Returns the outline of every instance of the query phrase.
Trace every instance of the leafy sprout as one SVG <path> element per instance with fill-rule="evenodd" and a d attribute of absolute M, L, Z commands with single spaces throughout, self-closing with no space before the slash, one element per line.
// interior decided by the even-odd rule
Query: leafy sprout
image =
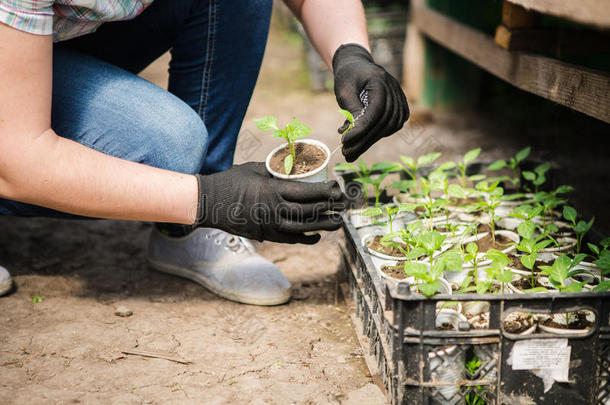
<path fill-rule="evenodd" d="M 545 183 L 547 179 L 546 174 L 551 168 L 551 163 L 546 162 L 539 165 L 532 171 L 526 171 L 522 172 L 522 176 L 533 184 L 535 193 L 539 192 L 539 187 Z"/>
<path fill-rule="evenodd" d="M 464 400 L 466 405 L 485 405 L 486 403 L 484 399 L 476 392 L 484 390 L 482 386 L 475 386 L 476 391 L 472 390 L 465 395 Z M 474 376 L 480 368 L 482 363 L 475 355 L 472 359 L 465 364 L 466 369 L 471 376 Z"/>
<path fill-rule="evenodd" d="M 466 186 L 466 170 L 469 164 L 473 162 L 479 155 L 481 151 L 481 148 L 475 148 L 465 153 L 461 161 L 457 163 L 458 168 L 461 176 L 461 185 L 464 189 Z"/>
<path fill-rule="evenodd" d="M 344 135 L 348 132 L 354 127 L 355 121 L 353 115 L 349 111 L 344 109 L 340 109 L 339 112 L 344 115 L 346 119 L 349 123 L 348 127 L 340 134 Z"/>
<path fill-rule="evenodd" d="M 594 217 L 588 222 L 583 220 L 577 221 L 577 210 L 570 206 L 566 205 L 563 208 L 563 217 L 570 222 L 577 237 L 576 254 L 580 253 L 582 241 L 583 238 L 586 234 L 591 228 L 593 224 L 595 218 Z"/>
<path fill-rule="evenodd" d="M 283 128 L 279 128 L 277 117 L 271 116 L 266 116 L 254 120 L 258 129 L 264 131 L 273 131 L 272 136 L 284 139 L 288 144 L 290 154 L 284 158 L 284 169 L 286 174 L 290 174 L 291 172 L 296 158 L 295 155 L 294 141 L 304 137 L 312 132 L 311 128 L 299 122 L 295 117 Z"/>
<path fill-rule="evenodd" d="M 577 282 L 565 283 L 571 277 L 578 274 L 585 273 L 585 271 L 578 269 L 574 270 L 574 267 L 582 261 L 587 256 L 584 254 L 578 254 L 571 260 L 566 254 L 562 254 L 557 257 L 551 266 L 540 266 L 541 271 L 548 275 L 550 282 L 558 289 L 563 292 L 578 292 L 582 291 L 582 288 L 587 282 Z"/>
<path fill-rule="evenodd" d="M 496 246 L 495 229 L 496 231 L 495 225 L 496 215 L 495 217 L 496 208 L 500 205 L 504 191 L 502 187 L 499 187 L 499 183 L 495 182 L 489 185 L 486 181 L 481 181 L 475 187 L 476 189 L 486 194 L 487 198 L 471 205 L 471 209 L 476 210 L 483 210 L 489 215 L 489 225 L 491 229 L 492 245 Z"/>
<path fill-rule="evenodd" d="M 604 290 L 610 288 L 610 282 L 605 280 L 606 275 L 610 272 L 610 252 L 608 249 L 610 246 L 610 238 L 604 238 L 600 243 L 599 247 L 592 243 L 588 243 L 589 249 L 595 254 L 594 258 L 596 259 L 593 263 L 600 268 L 600 278 L 601 282 L 596 288 L 603 284 L 604 286 Z"/>
<path fill-rule="evenodd" d="M 430 164 L 437 160 L 442 154 L 439 152 L 419 156 L 416 160 L 411 157 L 405 155 L 401 155 L 400 159 L 402 163 L 401 167 L 404 172 L 413 180 L 417 180 L 417 172 L 420 167 L 424 165 Z"/>
<path fill-rule="evenodd" d="M 519 167 L 520 163 L 524 161 L 529 155 L 532 148 L 528 146 L 518 152 L 515 156 L 510 158 L 508 162 L 504 160 L 499 160 L 494 162 L 488 166 L 488 169 L 494 171 L 499 170 L 505 167 L 509 167 L 513 173 L 513 177 L 514 178 L 510 179 L 512 183 L 516 188 L 520 182 Z"/>
<path fill-rule="evenodd" d="M 380 202 L 380 197 L 385 189 L 382 184 L 388 174 L 395 171 L 400 170 L 399 166 L 395 163 L 391 162 L 377 162 L 370 167 L 367 175 L 356 178 L 355 181 L 360 182 L 365 190 L 365 198 L 368 199 L 368 191 L 367 189 L 368 185 L 372 185 L 374 190 L 375 198 L 375 206 L 379 206 Z M 377 171 L 381 171 L 381 175 L 374 175 L 371 173 Z M 361 165 L 361 171 L 363 168 Z"/>

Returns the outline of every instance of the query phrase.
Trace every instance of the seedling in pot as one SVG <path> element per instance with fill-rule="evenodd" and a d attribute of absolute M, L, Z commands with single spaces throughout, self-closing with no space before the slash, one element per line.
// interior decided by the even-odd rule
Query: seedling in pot
<path fill-rule="evenodd" d="M 457 163 L 458 167 L 460 173 L 461 185 L 464 189 L 467 186 L 466 181 L 467 179 L 466 174 L 466 170 L 469 164 L 473 162 L 479 155 L 481 151 L 481 148 L 477 148 L 466 152 L 461 161 Z"/>
<path fill-rule="evenodd" d="M 439 279 L 442 275 L 444 271 L 461 271 L 463 263 L 459 251 L 455 250 L 449 250 L 434 258 L 435 253 L 440 250 L 446 237 L 435 231 L 421 232 L 414 237 L 415 246 L 407 255 L 407 259 L 415 259 L 424 255 L 427 257 L 429 264 L 412 261 L 406 261 L 404 269 L 406 274 L 413 277 L 417 280 L 417 290 L 429 298 L 437 292 L 441 285 Z"/>
<path fill-rule="evenodd" d="M 588 247 L 594 254 L 593 258 L 596 259 L 593 263 L 599 267 L 600 271 L 600 284 L 594 288 L 594 291 L 606 290 L 610 289 L 610 281 L 605 279 L 610 272 L 610 252 L 608 249 L 610 246 L 610 238 L 605 238 L 600 242 L 600 246 L 590 243 L 588 243 Z"/>
<path fill-rule="evenodd" d="M 526 171 L 522 172 L 522 176 L 527 180 L 531 182 L 534 186 L 534 191 L 536 194 L 539 190 L 539 187 L 543 185 L 546 181 L 546 173 L 551 169 L 551 163 L 546 162 L 539 165 L 535 168 L 533 172 L 531 171 Z"/>
<path fill-rule="evenodd" d="M 289 175 L 291 173 L 295 160 L 296 160 L 295 153 L 294 141 L 304 137 L 312 132 L 311 128 L 299 122 L 295 117 L 283 128 L 279 128 L 277 118 L 273 116 L 266 116 L 254 120 L 258 129 L 264 131 L 273 131 L 272 136 L 284 139 L 288 144 L 290 154 L 285 157 L 284 162 L 284 166 L 285 174 Z"/>
<path fill-rule="evenodd" d="M 411 157 L 405 155 L 401 155 L 400 159 L 402 163 L 401 168 L 412 180 L 417 181 L 417 174 L 418 170 L 421 166 L 430 164 L 437 160 L 442 154 L 439 152 L 419 156 L 416 160 Z"/>
<path fill-rule="evenodd" d="M 513 274 L 511 270 L 506 268 L 510 260 L 505 253 L 495 249 L 490 249 L 485 255 L 486 258 L 491 261 L 490 267 L 487 271 L 489 278 L 492 279 L 488 282 L 489 286 L 488 289 L 490 291 L 493 280 L 497 280 L 501 286 L 500 292 L 504 294 L 504 285 L 512 281 Z"/>
<path fill-rule="evenodd" d="M 499 170 L 505 167 L 509 167 L 513 173 L 513 178 L 509 181 L 518 189 L 520 181 L 519 168 L 520 163 L 526 159 L 530 155 L 531 148 L 528 146 L 520 151 L 513 157 L 512 157 L 507 161 L 503 160 L 499 160 L 495 162 L 488 166 L 488 169 L 494 171 Z"/>
<path fill-rule="evenodd" d="M 562 254 L 556 258 L 552 266 L 539 266 L 542 272 L 548 275 L 550 281 L 554 286 L 554 287 L 563 292 L 580 292 L 585 284 L 588 284 L 585 282 L 572 282 L 568 284 L 565 282 L 571 277 L 578 274 L 585 273 L 585 271 L 577 269 L 576 270 L 572 269 L 583 260 L 587 256 L 584 254 L 578 254 L 572 259 L 565 254 Z"/>
<path fill-rule="evenodd" d="M 535 194 L 532 200 L 543 207 L 542 215 L 543 225 L 542 223 L 543 232 L 553 233 L 559 231 L 553 221 L 554 217 L 553 213 L 556 208 L 566 203 L 567 199 L 559 197 L 560 195 L 568 193 L 574 190 L 573 186 L 563 185 L 549 192 L 540 191 Z"/>
<path fill-rule="evenodd" d="M 378 206 L 369 208 L 365 211 L 364 211 L 362 215 L 367 216 L 371 216 L 376 217 L 385 216 L 386 222 L 389 226 L 389 232 L 392 233 L 393 231 L 393 223 L 395 218 L 397 214 L 403 211 L 411 211 L 410 206 L 408 205 L 394 206 L 388 205 L 381 207 Z"/>
<path fill-rule="evenodd" d="M 518 225 L 518 232 L 521 238 L 520 242 L 516 245 L 516 249 L 524 253 L 520 258 L 522 265 L 531 271 L 531 276 L 530 283 L 532 288 L 535 288 L 537 280 L 535 269 L 535 265 L 538 253 L 553 242 L 548 236 L 544 234 L 534 238 L 535 224 L 529 219 Z M 533 215 L 538 210 L 537 208 L 532 211 L 530 215 Z"/>
<path fill-rule="evenodd" d="M 503 194 L 503 188 L 498 186 L 498 181 L 490 185 L 485 181 L 481 181 L 475 187 L 476 189 L 486 194 L 487 198 L 480 201 L 472 205 L 473 209 L 485 211 L 489 217 L 489 225 L 491 229 L 492 245 L 496 247 L 495 229 L 495 221 L 496 219 L 495 214 L 496 208 L 500 205 Z"/>
<path fill-rule="evenodd" d="M 396 232 L 392 232 L 385 235 L 381 240 L 382 245 L 396 248 L 405 256 L 409 255 L 411 248 L 416 245 L 415 237 L 416 233 L 421 230 L 422 226 L 421 221 L 415 221 L 408 224 L 407 227 Z M 405 244 L 403 245 L 395 240 L 398 238 Z"/>
<path fill-rule="evenodd" d="M 577 212 L 572 206 L 565 205 L 563 208 L 563 217 L 571 223 L 573 229 L 577 236 L 576 253 L 580 253 L 582 241 L 583 238 L 586 234 L 591 228 L 594 222 L 595 216 L 588 222 L 581 220 L 577 222 Z"/>
<path fill-rule="evenodd" d="M 373 185 L 377 184 L 376 197 L 376 205 L 378 205 L 379 197 L 383 191 L 383 189 L 379 190 L 382 182 L 389 173 L 400 170 L 399 166 L 393 162 L 377 162 L 368 167 L 364 161 L 360 159 L 357 166 L 351 163 L 343 163 L 335 165 L 335 170 L 340 171 L 352 171 L 356 173 L 358 177 L 353 179 L 363 185 L 363 193 L 365 201 L 368 201 L 368 185 Z M 381 172 L 381 174 L 373 174 L 377 172 Z"/>

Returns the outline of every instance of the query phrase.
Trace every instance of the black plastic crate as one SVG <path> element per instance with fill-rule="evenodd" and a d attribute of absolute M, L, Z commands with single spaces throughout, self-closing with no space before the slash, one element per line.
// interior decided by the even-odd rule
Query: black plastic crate
<path fill-rule="evenodd" d="M 430 298 L 411 293 L 407 283 L 386 284 L 377 273 L 370 258 L 361 245 L 359 235 L 346 216 L 344 225 L 345 241 L 342 263 L 350 290 L 350 295 L 356 306 L 356 316 L 362 329 L 360 333 L 368 338 L 370 354 L 375 356 L 379 372 L 393 404 L 464 404 L 466 396 L 475 392 L 488 404 L 610 404 L 610 293 L 514 294 L 483 294 L 440 295 Z M 543 333 L 526 336 L 512 334 L 503 329 L 502 320 L 512 311 L 540 313 L 555 313 L 573 311 L 587 308 L 595 314 L 595 324 L 584 336 L 568 337 L 567 342 L 571 349 L 568 382 L 555 382 L 545 394 L 542 379 L 527 370 L 515 370 L 507 363 L 515 344 L 521 341 L 535 342 L 532 339 L 563 339 L 559 336 Z M 454 331 L 435 330 L 436 309 L 438 301 L 489 301 L 489 329 Z M 474 353 L 483 362 L 474 376 L 460 367 L 461 359 L 469 359 Z M 455 367 L 455 380 L 448 382 L 443 373 Z M 430 353 L 439 353 L 445 357 L 435 361 L 431 360 Z"/>

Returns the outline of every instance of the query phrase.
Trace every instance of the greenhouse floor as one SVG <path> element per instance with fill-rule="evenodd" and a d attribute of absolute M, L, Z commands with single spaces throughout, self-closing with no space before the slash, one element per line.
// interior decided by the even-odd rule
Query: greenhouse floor
<path fill-rule="evenodd" d="M 288 305 L 267 308 L 241 305 L 217 298 L 203 288 L 185 280 L 150 271 L 145 264 L 145 244 L 150 225 L 112 221 L 68 221 L 0 217 L 0 264 L 10 270 L 19 289 L 0 301 L 0 402 L 5 403 L 232 403 L 333 404 L 384 403 L 377 381 L 369 375 L 349 317 L 349 310 L 336 285 L 340 233 L 328 234 L 314 247 L 263 243 L 258 251 L 281 267 L 294 286 L 294 298 Z M 307 89 L 300 59 L 300 48 L 290 36 L 273 29 L 260 78 L 238 142 L 236 161 L 263 160 L 267 152 L 280 141 L 257 132 L 251 118 L 274 114 L 283 122 L 295 115 L 315 130 L 312 137 L 324 141 L 333 151 L 341 139 L 335 132 L 341 121 L 332 93 L 312 94 Z M 415 155 L 439 149 L 454 158 L 475 145 L 484 148 L 483 161 L 505 156 L 523 145 L 504 144 L 501 150 L 485 134 L 494 129 L 472 124 L 466 117 L 428 117 L 415 111 L 412 121 L 397 136 L 382 141 L 363 157 L 368 161 L 398 159 L 399 153 Z M 144 72 L 143 76 L 164 87 L 166 81 L 167 55 Z M 121 305 L 134 312 L 130 317 L 117 317 L 114 310 Z M 121 351 L 151 352 L 153 358 Z M 333 155 L 331 166 L 342 159 L 339 151 Z M 33 304 L 33 297 L 43 300 Z"/>

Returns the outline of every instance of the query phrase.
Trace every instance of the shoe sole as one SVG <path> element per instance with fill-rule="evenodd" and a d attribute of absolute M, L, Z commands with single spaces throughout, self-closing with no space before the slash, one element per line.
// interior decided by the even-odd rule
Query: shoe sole
<path fill-rule="evenodd" d="M 290 300 L 291 296 L 290 290 L 284 295 L 271 299 L 267 298 L 265 299 L 248 297 L 241 294 L 218 290 L 218 289 L 212 286 L 202 277 L 195 273 L 191 270 L 176 266 L 163 263 L 147 258 L 147 262 L 152 269 L 156 271 L 173 275 L 188 279 L 199 284 L 220 297 L 233 301 L 246 304 L 262 306 L 272 306 L 284 304 Z"/>

